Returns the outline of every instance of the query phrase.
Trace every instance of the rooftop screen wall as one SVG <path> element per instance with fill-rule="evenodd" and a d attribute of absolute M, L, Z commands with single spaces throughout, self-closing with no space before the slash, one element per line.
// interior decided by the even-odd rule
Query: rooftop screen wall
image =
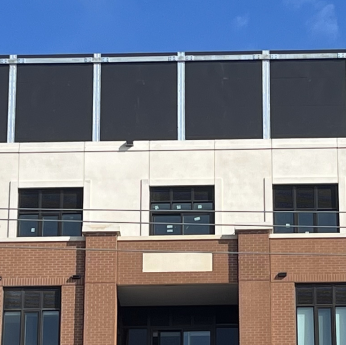
<path fill-rule="evenodd" d="M 304 52 L 259 52 L 186 53 L 82 55 L 12 56 L 0 57 L 0 142 L 40 142 L 164 140 L 306 138 L 346 137 L 346 51 Z"/>

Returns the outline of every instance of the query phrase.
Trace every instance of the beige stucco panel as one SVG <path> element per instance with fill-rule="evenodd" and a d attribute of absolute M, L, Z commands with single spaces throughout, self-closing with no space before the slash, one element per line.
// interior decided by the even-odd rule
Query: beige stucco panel
<path fill-rule="evenodd" d="M 196 179 L 214 179 L 214 151 L 212 150 L 208 151 L 189 150 L 185 151 L 150 151 L 150 179 Z"/>
<path fill-rule="evenodd" d="M 119 227 L 122 235 L 127 236 L 140 236 L 141 204 L 141 180 L 148 179 L 149 173 L 149 151 L 135 152 L 117 152 L 86 152 L 85 157 L 85 177 L 91 181 L 91 209 L 101 209 L 99 212 L 90 212 L 90 219 L 96 221 L 103 221 L 108 222 Z"/>
<path fill-rule="evenodd" d="M 143 272 L 207 272 L 213 270 L 213 259 L 211 253 L 143 253 Z"/>
<path fill-rule="evenodd" d="M 19 181 L 59 181 L 84 180 L 84 152 L 50 152 L 42 153 L 39 152 L 35 153 L 21 153 L 19 159 Z"/>
<path fill-rule="evenodd" d="M 228 225 L 237 223 L 242 224 L 258 223 L 266 221 L 263 211 L 265 208 L 266 189 L 265 182 L 271 175 L 271 152 L 268 148 L 261 150 L 234 150 L 216 151 L 215 156 L 215 178 L 221 178 L 223 182 L 221 191 L 222 209 L 216 209 L 216 211 L 223 211 L 222 216 L 223 223 Z M 222 234 L 229 234 L 234 233 L 234 226 L 223 226 Z"/>
<path fill-rule="evenodd" d="M 272 153 L 273 159 L 272 163 L 273 167 L 273 179 L 282 177 L 287 178 L 293 177 L 296 178 L 296 183 L 300 183 L 298 178 L 329 177 L 338 177 L 337 158 L 337 148 L 315 149 L 288 149 L 273 149 Z"/>
<path fill-rule="evenodd" d="M 18 181 L 18 154 L 6 153 L 0 153 L 1 170 L 0 171 L 0 196 L 1 194 L 0 203 L 0 237 L 8 237 L 9 225 L 12 224 L 16 224 L 15 218 L 9 221 L 8 222 L 9 214 L 8 208 L 10 207 L 10 181 L 13 180 Z M 17 203 L 14 207 L 18 207 Z"/>

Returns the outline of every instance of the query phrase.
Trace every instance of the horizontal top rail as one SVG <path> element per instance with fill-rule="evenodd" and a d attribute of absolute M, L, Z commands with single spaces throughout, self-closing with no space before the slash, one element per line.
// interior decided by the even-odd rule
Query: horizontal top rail
<path fill-rule="evenodd" d="M 11 55 L 7 58 L 0 58 L 0 65 L 13 64 L 66 64 L 103 63 L 127 63 L 150 62 L 174 62 L 197 61 L 229 61 L 274 60 L 285 60 L 336 59 L 346 59 L 346 52 L 324 53 L 299 53 L 271 54 L 267 51 L 260 54 L 221 54 L 213 53 L 202 55 L 185 55 L 178 53 L 175 55 L 154 55 L 150 56 L 146 55 L 140 56 L 117 56 L 119 57 L 110 56 L 90 57 L 91 56 L 81 57 L 43 57 L 45 56 L 39 57 L 11 58 Z"/>

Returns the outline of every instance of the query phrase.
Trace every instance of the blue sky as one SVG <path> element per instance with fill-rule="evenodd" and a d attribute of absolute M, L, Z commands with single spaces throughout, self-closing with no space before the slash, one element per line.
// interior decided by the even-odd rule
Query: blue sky
<path fill-rule="evenodd" d="M 0 54 L 105 53 L 200 51 L 283 49 L 329 49 L 346 48 L 346 0 L 182 0 L 12 0 L 2 1 L 0 14 L 1 29 Z"/>

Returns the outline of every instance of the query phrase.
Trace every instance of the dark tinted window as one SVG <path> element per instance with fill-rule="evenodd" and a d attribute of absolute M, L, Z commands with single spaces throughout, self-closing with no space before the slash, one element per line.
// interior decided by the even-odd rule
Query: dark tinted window
<path fill-rule="evenodd" d="M 15 140 L 18 142 L 50 142 L 73 141 L 87 141 L 92 139 L 92 113 L 93 91 L 93 68 L 91 64 L 79 65 L 78 64 L 68 65 L 64 64 L 58 65 L 48 64 L 50 65 L 29 65 L 17 66 L 18 70 L 16 118 L 16 127 Z"/>
<path fill-rule="evenodd" d="M 150 192 L 151 194 L 151 217 L 152 223 L 151 230 L 151 234 L 156 235 L 177 235 L 184 234 L 188 235 L 201 234 L 210 234 L 214 232 L 214 187 L 208 186 L 201 186 L 187 187 L 152 187 Z"/>
<path fill-rule="evenodd" d="M 40 289 L 32 288 L 4 288 L 4 311 L 3 334 L 3 345 L 59 345 L 60 323 L 60 290 L 57 288 L 44 288 Z M 47 304 L 47 296 L 50 301 Z"/>
<path fill-rule="evenodd" d="M 228 62 L 191 62 L 186 63 L 186 139 L 227 139 L 250 138 L 262 138 L 262 63 L 250 61 L 244 62 L 226 61 Z"/>
<path fill-rule="evenodd" d="M 125 63 L 123 64 L 107 64 L 102 66 L 101 109 L 101 140 L 169 140 L 177 139 L 177 68 L 176 63 Z"/>
<path fill-rule="evenodd" d="M 338 211 L 338 187 L 335 183 L 330 185 L 277 185 L 273 187 L 274 209 L 274 233 L 291 233 L 293 232 L 306 233 L 316 232 L 325 233 L 339 232 L 338 225 L 339 220 Z"/>
<path fill-rule="evenodd" d="M 83 207 L 83 188 L 57 188 L 55 189 L 19 189 L 19 213 L 18 236 L 24 237 L 41 236 L 81 236 Z"/>

